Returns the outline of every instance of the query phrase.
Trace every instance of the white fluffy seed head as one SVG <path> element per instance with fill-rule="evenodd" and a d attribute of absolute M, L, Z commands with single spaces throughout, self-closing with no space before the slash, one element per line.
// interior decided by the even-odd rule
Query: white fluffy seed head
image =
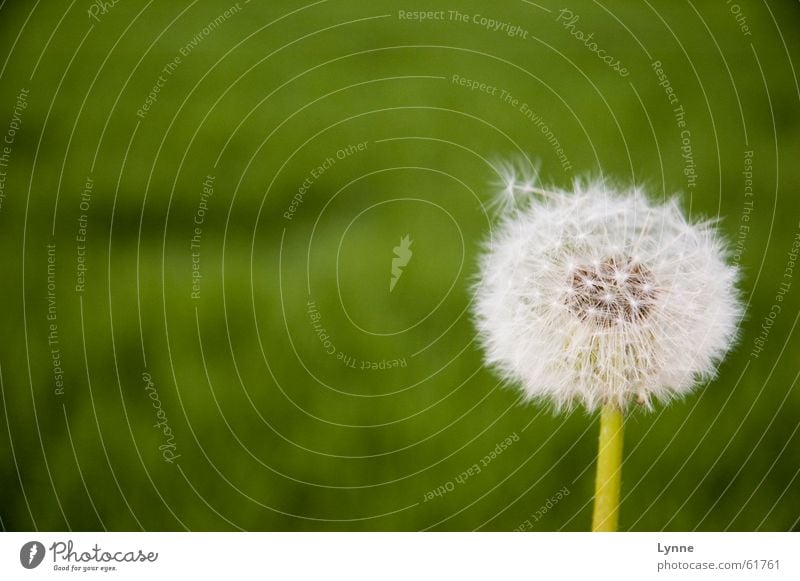
<path fill-rule="evenodd" d="M 532 192 L 527 202 L 505 210 L 499 226 L 486 244 L 475 289 L 475 318 L 488 363 L 498 369 L 504 378 L 521 386 L 527 398 L 550 400 L 558 410 L 581 404 L 591 411 L 609 402 L 624 408 L 634 401 L 650 409 L 654 400 L 666 401 L 689 393 L 697 383 L 712 378 L 720 361 L 735 341 L 742 308 L 736 288 L 738 270 L 727 263 L 727 249 L 711 222 L 692 223 L 685 218 L 676 200 L 656 204 L 639 191 L 613 191 L 598 183 L 577 183 L 573 192 L 556 191 L 541 195 Z"/>

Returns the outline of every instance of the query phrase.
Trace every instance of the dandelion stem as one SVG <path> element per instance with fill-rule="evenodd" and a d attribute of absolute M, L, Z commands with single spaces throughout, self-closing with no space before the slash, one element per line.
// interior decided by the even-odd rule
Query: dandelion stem
<path fill-rule="evenodd" d="M 602 407 L 600 422 L 599 445 L 598 451 L 592 528 L 593 532 L 610 531 L 616 531 L 618 527 L 618 514 L 621 478 L 621 468 L 623 448 L 623 413 L 617 405 L 608 402 Z"/>

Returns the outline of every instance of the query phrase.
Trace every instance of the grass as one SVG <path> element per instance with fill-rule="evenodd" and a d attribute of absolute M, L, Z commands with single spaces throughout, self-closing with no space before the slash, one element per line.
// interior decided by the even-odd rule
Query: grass
<path fill-rule="evenodd" d="M 627 79 L 616 75 L 547 12 L 527 3 L 461 3 L 460 11 L 517 24 L 530 32 L 527 40 L 495 34 L 473 23 L 400 21 L 393 4 L 382 0 L 365 5 L 327 2 L 303 10 L 300 3 L 247 3 L 181 60 L 143 119 L 136 114 L 168 62 L 225 8 L 208 2 L 163 4 L 124 1 L 92 25 L 84 10 L 37 5 L 7 2 L 0 8 L 4 66 L 0 71 L 0 134 L 23 86 L 31 92 L 12 150 L 0 219 L 3 254 L 1 369 L 3 399 L 0 514 L 6 529 L 54 529 L 513 530 L 565 487 L 569 492 L 533 524 L 536 530 L 588 530 L 597 424 L 583 413 L 554 418 L 547 409 L 518 405 L 518 395 L 483 368 L 468 310 L 476 253 L 490 228 L 491 162 L 523 152 L 540 161 L 544 180 L 564 187 L 577 175 L 594 172 L 646 185 L 660 198 L 682 190 L 693 217 L 721 216 L 720 226 L 732 240 L 748 225 L 740 260 L 748 311 L 738 347 L 721 368 L 718 379 L 675 406 L 628 418 L 620 519 L 621 530 L 785 530 L 798 527 L 797 449 L 797 288 L 790 289 L 760 357 L 749 356 L 775 298 L 799 224 L 795 199 L 800 169 L 791 156 L 800 144 L 797 86 L 789 58 L 798 57 L 796 4 L 770 4 L 783 38 L 763 4 L 740 2 L 754 34 L 745 38 L 724 4 L 704 6 L 664 2 L 608 6 L 582 1 L 571 4 L 581 26 L 631 70 Z M 64 394 L 54 393 L 48 314 L 46 243 L 56 243 L 57 326 L 65 379 Z M 689 189 L 675 115 L 652 67 L 659 59 L 687 115 L 698 185 Z M 216 176 L 200 241 L 201 294 L 193 300 L 191 239 L 205 176 Z M 316 176 L 290 221 L 283 217 L 303 180 L 337 150 L 365 141 L 368 146 Z M 159 448 L 166 441 L 141 375 L 151 374 L 180 459 L 166 463 Z M 392 294 L 388 292 L 393 247 L 408 233 L 414 254 Z M 86 291 L 76 294 L 77 220 L 88 214 Z M 552 143 L 520 110 L 524 102 L 552 130 L 574 170 L 565 172 Z M 754 207 L 745 224 L 744 152 L 753 151 Z M 329 355 L 307 312 L 312 299 L 335 352 Z M 500 89 L 494 96 L 452 83 L 456 74 Z M 80 210 L 80 195 L 88 174 L 96 183 L 88 211 Z M 513 433 L 520 438 L 483 467 L 482 459 Z M 361 370 L 362 363 L 403 360 L 405 368 Z M 476 464 L 481 471 L 460 483 L 455 478 Z M 502 90 L 520 101 L 515 105 L 498 96 Z"/>

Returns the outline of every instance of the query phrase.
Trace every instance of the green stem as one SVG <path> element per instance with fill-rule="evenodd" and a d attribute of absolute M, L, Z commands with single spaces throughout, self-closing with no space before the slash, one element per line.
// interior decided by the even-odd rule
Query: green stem
<path fill-rule="evenodd" d="M 623 413 L 616 405 L 609 403 L 603 406 L 601 413 L 593 517 L 592 528 L 594 532 L 606 531 L 616 531 L 618 527 L 618 515 L 623 447 Z"/>

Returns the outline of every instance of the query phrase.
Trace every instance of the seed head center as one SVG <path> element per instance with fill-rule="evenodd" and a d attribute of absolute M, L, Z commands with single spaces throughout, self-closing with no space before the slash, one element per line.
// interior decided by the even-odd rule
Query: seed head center
<path fill-rule="evenodd" d="M 568 280 L 569 290 L 564 301 L 570 310 L 581 320 L 601 327 L 605 327 L 644 320 L 648 316 L 654 304 L 657 293 L 652 273 L 647 267 L 628 258 L 611 257 L 601 261 L 575 267 L 570 272 Z"/>

